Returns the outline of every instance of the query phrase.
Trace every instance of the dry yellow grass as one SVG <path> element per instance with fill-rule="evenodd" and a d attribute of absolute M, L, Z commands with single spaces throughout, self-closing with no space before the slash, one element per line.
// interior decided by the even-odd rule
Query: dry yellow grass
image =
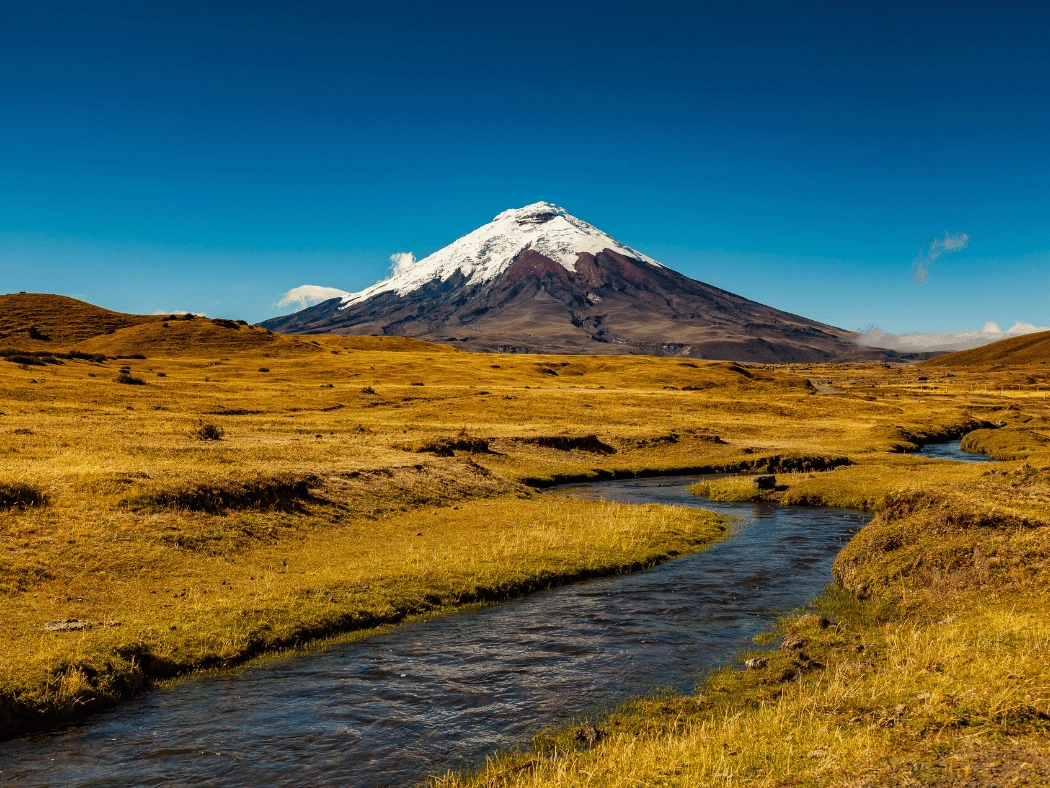
<path fill-rule="evenodd" d="M 395 338 L 289 338 L 197 318 L 140 323 L 67 346 L 42 341 L 27 349 L 53 356 L 34 365 L 0 360 L 0 682 L 9 733 L 105 705 L 172 673 L 237 661 L 274 648 L 477 599 L 497 598 L 593 573 L 619 571 L 700 547 L 718 534 L 718 523 L 699 514 L 539 498 L 534 488 L 560 480 L 694 470 L 777 469 L 779 502 L 869 508 L 879 516 L 843 554 L 835 571 L 861 602 L 836 608 L 840 627 L 809 634 L 808 661 L 789 654 L 773 665 L 802 677 L 787 683 L 757 672 L 719 674 L 702 698 L 669 699 L 634 707 L 596 750 L 552 756 L 542 739 L 523 772 L 520 761 L 501 761 L 474 782 L 500 784 L 840 783 L 843 779 L 912 779 L 910 751 L 940 769 L 955 756 L 980 772 L 994 751 L 1006 765 L 1046 740 L 1037 714 L 1012 722 L 981 710 L 980 736 L 925 734 L 902 751 L 904 726 L 853 722 L 852 699 L 915 688 L 891 642 L 938 650 L 953 699 L 970 683 L 979 710 L 1005 689 L 992 656 L 1016 641 L 1028 655 L 1038 655 L 1048 622 L 1044 610 L 1045 514 L 1050 498 L 1045 405 L 1025 372 L 830 366 L 754 367 L 677 359 L 477 355 Z M 1007 429 L 975 434 L 990 453 L 1025 451 L 1024 458 L 989 467 L 928 460 L 900 453 L 926 440 L 962 435 L 1003 421 Z M 1037 691 L 1043 679 L 1032 658 L 1003 669 Z M 42 625 L 57 618 L 88 621 L 91 630 L 45 633 Z M 697 760 L 676 774 L 658 766 L 679 751 Z M 72 350 L 108 355 L 104 363 L 53 355 Z M 852 637 L 875 647 L 861 658 L 842 645 Z M 849 681 L 836 665 L 871 662 Z M 803 470 L 843 459 L 852 464 L 825 471 Z M 553 732 L 548 741 L 571 743 L 571 732 Z M 211 424 L 222 440 L 198 439 Z M 141 386 L 116 382 L 120 374 L 145 381 Z M 980 393 L 1024 387 L 1008 397 Z"/>
<path fill-rule="evenodd" d="M 24 729 L 114 702 L 150 681 L 197 669 L 241 662 L 256 654 L 331 634 L 398 622 L 410 615 L 472 602 L 497 600 L 585 577 L 634 570 L 705 546 L 725 531 L 718 517 L 694 510 L 654 507 L 639 508 L 561 499 L 522 500 L 501 498 L 366 520 L 340 520 L 337 507 L 313 509 L 314 527 L 282 530 L 273 538 L 219 555 L 101 527 L 65 529 L 34 517 L 21 531 L 53 559 L 21 574 L 22 591 L 4 595 L 1 609 L 6 635 L 0 650 L 0 678 L 7 726 Z M 48 633 L 45 622 L 68 619 L 91 622 L 90 630 Z M 260 512 L 244 521 L 265 530 L 268 517 Z"/>

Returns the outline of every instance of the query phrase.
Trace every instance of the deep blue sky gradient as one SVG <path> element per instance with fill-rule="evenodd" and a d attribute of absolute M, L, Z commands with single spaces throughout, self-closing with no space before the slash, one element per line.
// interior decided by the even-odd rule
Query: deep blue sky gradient
<path fill-rule="evenodd" d="M 393 252 L 430 253 L 509 208 L 546 199 L 689 275 L 784 309 L 852 329 L 876 323 L 887 331 L 978 329 L 985 321 L 1050 323 L 1050 7 L 1042 4 L 800 3 L 371 3 L 40 3 L 3 3 L 0 18 L 0 290 L 58 291 L 117 309 L 140 312 L 181 309 L 258 320 L 283 312 L 273 306 L 284 290 L 306 283 L 357 290 L 385 276 Z M 968 248 L 934 261 L 925 284 L 912 282 L 910 260 L 945 230 L 972 236 Z"/>

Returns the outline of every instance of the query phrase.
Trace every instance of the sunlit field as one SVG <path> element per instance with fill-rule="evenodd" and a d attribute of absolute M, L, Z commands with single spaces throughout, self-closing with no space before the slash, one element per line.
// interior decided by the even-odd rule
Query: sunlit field
<path fill-rule="evenodd" d="M 561 583 L 641 568 L 706 547 L 726 533 L 723 518 L 692 510 L 571 500 L 541 490 L 562 481 L 681 472 L 773 472 L 776 488 L 758 491 L 746 480 L 725 477 L 694 491 L 714 498 L 863 508 L 878 515 L 841 554 L 820 617 L 787 622 L 754 649 L 774 649 L 761 669 L 720 671 L 696 696 L 644 700 L 594 722 L 597 739 L 569 729 L 544 732 L 529 751 L 501 755 L 480 773 L 436 778 L 446 785 L 829 784 L 1047 780 L 1050 622 L 1046 584 L 1050 458 L 1046 365 L 1007 367 L 745 365 L 674 358 L 473 354 L 402 338 L 281 337 L 229 321 L 157 317 L 92 338 L 11 339 L 0 369 L 0 724 L 7 737 L 99 711 L 163 680 L 465 604 L 498 600 Z M 964 446 L 1003 460 L 995 464 L 964 464 L 910 455 L 919 443 L 965 436 Z"/>

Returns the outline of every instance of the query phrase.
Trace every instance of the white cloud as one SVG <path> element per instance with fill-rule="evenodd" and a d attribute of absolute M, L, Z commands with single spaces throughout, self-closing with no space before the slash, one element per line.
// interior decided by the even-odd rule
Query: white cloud
<path fill-rule="evenodd" d="M 280 307 L 298 304 L 301 310 L 309 305 L 318 303 L 335 298 L 340 298 L 349 294 L 347 292 L 336 288 L 313 285 L 302 285 L 286 292 L 274 306 Z"/>
<path fill-rule="evenodd" d="M 943 255 L 961 250 L 968 245 L 969 237 L 968 233 L 951 234 L 945 230 L 944 239 L 936 238 L 930 243 L 929 248 L 921 250 L 918 256 L 912 260 L 912 266 L 916 283 L 923 283 L 928 277 L 930 264 Z"/>
<path fill-rule="evenodd" d="M 994 322 L 989 321 L 979 330 L 965 331 L 953 333 L 920 332 L 905 334 L 888 334 L 875 327 L 860 334 L 855 341 L 860 345 L 884 348 L 905 352 L 956 351 L 970 349 L 1008 338 L 1039 332 L 1050 331 L 1050 327 L 1038 327 L 1030 323 L 1015 322 L 1010 328 L 1004 331 Z"/>
<path fill-rule="evenodd" d="M 416 262 L 416 258 L 412 252 L 399 252 L 390 256 L 391 268 L 392 275 L 396 276 L 407 271 Z"/>

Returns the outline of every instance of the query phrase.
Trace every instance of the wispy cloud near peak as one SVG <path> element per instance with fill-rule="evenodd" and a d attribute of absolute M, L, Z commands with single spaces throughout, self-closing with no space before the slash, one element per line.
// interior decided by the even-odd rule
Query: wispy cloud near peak
<path fill-rule="evenodd" d="M 392 275 L 396 276 L 406 271 L 417 262 L 415 255 L 411 252 L 398 252 L 390 256 L 391 270 Z"/>
<path fill-rule="evenodd" d="M 302 285 L 286 292 L 274 306 L 281 307 L 297 304 L 301 310 L 309 305 L 318 303 L 335 298 L 340 298 L 349 294 L 347 292 L 336 288 L 313 285 Z"/>

